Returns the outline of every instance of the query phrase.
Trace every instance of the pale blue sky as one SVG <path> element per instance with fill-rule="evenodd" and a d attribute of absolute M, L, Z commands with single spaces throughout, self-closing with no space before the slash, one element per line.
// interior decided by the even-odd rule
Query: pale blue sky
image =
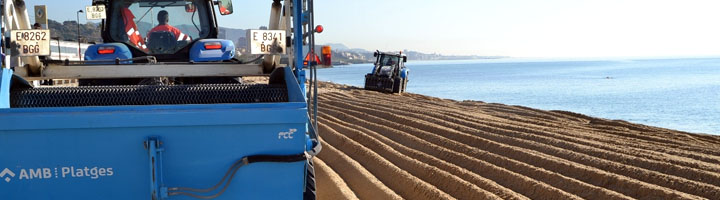
<path fill-rule="evenodd" d="M 362 0 L 355 1 L 340 0 L 315 0 L 316 23 L 325 25 L 326 31 L 318 36 L 318 43 L 342 43 L 354 48 L 390 50 L 412 49 L 428 53 L 490 55 L 525 57 L 622 57 L 645 56 L 711 56 L 720 55 L 720 1 L 716 0 L 503 0 Z M 236 14 L 220 17 L 220 25 L 235 28 L 255 28 L 268 23 L 270 0 L 233 0 Z M 60 20 L 75 20 L 75 12 L 90 4 L 91 0 L 25 0 L 29 5 L 48 4 L 50 18 Z"/>

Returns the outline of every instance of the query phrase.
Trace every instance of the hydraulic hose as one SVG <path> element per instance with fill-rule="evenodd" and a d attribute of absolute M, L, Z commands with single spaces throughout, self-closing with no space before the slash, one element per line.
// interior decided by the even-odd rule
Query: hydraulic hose
<path fill-rule="evenodd" d="M 194 198 L 203 199 L 213 199 L 218 197 L 224 193 L 229 186 L 233 179 L 237 171 L 242 167 L 253 163 L 264 162 L 286 163 L 302 161 L 307 159 L 304 154 L 299 154 L 295 155 L 287 155 L 283 156 L 271 155 L 257 155 L 244 157 L 238 161 L 234 162 L 219 182 L 212 187 L 203 189 L 192 188 L 182 187 L 176 187 L 168 188 L 168 191 L 175 191 L 167 193 L 169 196 L 182 195 L 189 196 Z M 200 195 L 194 193 L 206 193 L 217 190 L 224 182 L 224 185 L 220 191 L 212 195 Z"/>

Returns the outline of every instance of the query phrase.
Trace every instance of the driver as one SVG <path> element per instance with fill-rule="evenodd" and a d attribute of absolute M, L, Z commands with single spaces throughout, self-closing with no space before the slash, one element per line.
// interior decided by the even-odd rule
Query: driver
<path fill-rule="evenodd" d="M 149 31 L 148 35 L 149 37 L 150 33 L 156 32 L 160 32 L 164 31 L 173 33 L 177 38 L 177 41 L 183 41 L 185 40 L 190 41 L 192 40 L 190 36 L 183 33 L 178 29 L 168 24 L 169 20 L 169 15 L 167 11 L 163 10 L 158 13 L 158 17 L 157 17 L 159 24 L 155 27 Z"/>
<path fill-rule="evenodd" d="M 388 59 L 388 61 L 386 62 L 386 66 L 394 66 L 395 64 L 395 60 L 392 58 Z"/>

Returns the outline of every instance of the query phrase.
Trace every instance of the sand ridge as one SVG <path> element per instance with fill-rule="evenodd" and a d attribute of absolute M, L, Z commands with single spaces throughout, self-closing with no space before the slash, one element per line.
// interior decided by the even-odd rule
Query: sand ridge
<path fill-rule="evenodd" d="M 720 198 L 720 136 L 687 133 L 615 120 L 600 119 L 565 111 L 547 111 L 518 106 L 512 106 L 474 101 L 456 101 L 414 94 L 385 94 L 344 85 L 322 82 L 320 86 L 319 108 L 320 132 L 326 147 L 319 156 L 317 188 L 328 192 L 318 192 L 319 199 L 587 199 L 715 199 Z"/>

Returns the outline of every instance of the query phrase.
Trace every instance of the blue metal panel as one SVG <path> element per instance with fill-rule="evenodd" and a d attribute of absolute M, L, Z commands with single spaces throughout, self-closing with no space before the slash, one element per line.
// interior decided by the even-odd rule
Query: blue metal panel
<path fill-rule="evenodd" d="M 285 67 L 285 77 L 286 83 L 288 86 L 288 93 L 289 101 L 292 102 L 301 102 L 305 103 L 305 101 L 304 90 L 297 84 L 297 80 L 293 74 L 292 69 L 288 67 Z"/>
<path fill-rule="evenodd" d="M 202 39 L 195 43 L 192 47 L 190 51 L 190 60 L 197 62 L 204 62 L 223 61 L 232 59 L 235 55 L 235 47 L 233 42 L 229 40 L 217 39 Z M 221 49 L 211 49 L 209 50 L 205 48 L 205 44 L 211 42 L 217 42 L 221 43 L 222 47 Z"/>
<path fill-rule="evenodd" d="M 205 188 L 214 185 L 222 176 L 233 162 L 245 156 L 258 154 L 285 155 L 302 153 L 305 149 L 305 138 L 301 132 L 291 139 L 279 139 L 278 133 L 294 129 L 300 130 L 306 124 L 297 124 L 267 124 L 232 126 L 190 126 L 146 127 L 140 128 L 129 125 L 125 128 L 69 129 L 10 131 L 0 131 L 0 152 L 5 152 L 0 159 L 0 170 L 8 169 L 16 174 L 7 181 L 0 181 L 0 194 L 4 194 L 6 199 L 63 199 L 72 197 L 74 199 L 149 199 L 150 193 L 149 184 L 151 180 L 148 165 L 147 151 L 142 144 L 148 137 L 155 136 L 163 139 L 163 169 L 164 186 Z M 254 164 L 241 168 L 228 189 L 219 199 L 292 199 L 302 196 L 304 161 L 294 163 L 265 163 Z M 102 168 L 105 172 L 105 176 L 99 175 Z M 38 170 L 39 174 L 34 174 L 31 170 Z M 169 199 L 183 199 L 174 196 Z M 284 192 L 277 192 L 280 188 Z"/>
<path fill-rule="evenodd" d="M 9 100 L 10 88 L 10 84 L 12 77 L 13 73 L 11 69 L 3 68 L 1 68 L 0 77 L 0 109 L 7 108 L 11 107 L 10 106 Z"/>
<path fill-rule="evenodd" d="M 114 60 L 118 58 L 121 59 L 131 59 L 132 55 L 129 49 L 125 44 L 119 43 L 107 43 L 103 44 L 98 44 L 92 45 L 88 47 L 85 53 L 85 61 L 107 60 L 111 62 L 105 63 L 97 63 L 100 64 L 114 64 Z M 116 51 L 112 54 L 99 54 L 97 49 L 101 47 L 114 47 Z M 120 64 L 132 64 L 132 61 L 124 61 Z"/>

